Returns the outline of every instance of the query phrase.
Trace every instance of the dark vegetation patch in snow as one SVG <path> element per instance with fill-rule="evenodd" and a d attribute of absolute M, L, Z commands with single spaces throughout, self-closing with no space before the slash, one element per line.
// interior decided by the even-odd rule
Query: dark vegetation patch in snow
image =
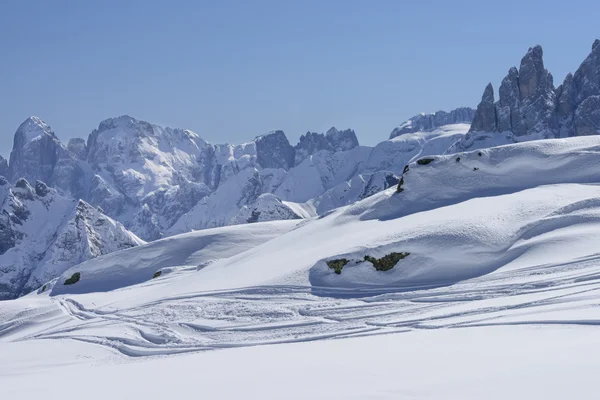
<path fill-rule="evenodd" d="M 77 283 L 80 279 L 81 276 L 79 272 L 75 272 L 71 277 L 65 280 L 64 285 L 71 285 Z"/>
<path fill-rule="evenodd" d="M 157 278 L 161 276 L 162 272 L 163 271 L 158 270 L 160 271 L 155 272 L 152 278 L 155 279 L 153 278 Z"/>
<path fill-rule="evenodd" d="M 391 269 L 402 259 L 406 258 L 410 253 L 406 252 L 402 252 L 398 253 L 396 252 L 392 252 L 379 259 L 372 257 L 366 254 L 363 260 L 371 262 L 375 269 L 379 271 L 386 271 Z"/>
<path fill-rule="evenodd" d="M 417 160 L 417 164 L 422 165 L 427 165 L 434 161 L 434 158 L 420 158 L 422 159 Z"/>
<path fill-rule="evenodd" d="M 341 274 L 341 272 L 343 268 L 347 263 L 348 265 L 349 260 L 345 259 L 335 259 L 337 260 L 333 260 L 327 261 L 327 264 L 330 269 L 333 269 L 336 274 Z"/>
<path fill-rule="evenodd" d="M 398 183 L 396 191 L 396 193 L 399 193 L 403 191 L 402 185 L 404 184 L 404 178 L 402 177 Z"/>

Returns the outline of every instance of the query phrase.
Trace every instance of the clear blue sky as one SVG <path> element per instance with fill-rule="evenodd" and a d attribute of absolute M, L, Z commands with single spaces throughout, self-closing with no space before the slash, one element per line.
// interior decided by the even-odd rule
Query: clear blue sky
<path fill-rule="evenodd" d="M 546 66 L 553 73 L 558 86 L 568 71 L 574 71 L 590 50 L 594 39 L 600 37 L 600 1 L 371 1 L 332 0 L 306 1 L 148 1 L 60 1 L 0 1 L 0 154 L 9 154 L 15 129 L 28 115 L 37 115 L 50 124 L 61 139 L 86 136 L 106 117 L 126 114 L 155 123 L 192 129 L 211 142 L 240 142 L 270 130 L 283 129 L 293 143 L 306 130 L 323 131 L 332 126 L 355 129 L 362 144 L 373 144 L 386 138 L 395 126 L 414 114 L 467 105 L 475 107 L 488 81 L 496 87 L 510 66 L 517 65 L 528 47 L 539 43 L 544 47 Z"/>

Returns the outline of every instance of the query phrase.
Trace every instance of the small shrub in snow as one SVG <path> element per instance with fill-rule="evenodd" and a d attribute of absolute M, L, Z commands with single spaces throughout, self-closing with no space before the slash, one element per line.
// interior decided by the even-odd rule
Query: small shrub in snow
<path fill-rule="evenodd" d="M 44 285 L 43 286 L 41 289 L 40 293 L 46 292 L 45 291 L 47 287 L 48 286 Z"/>
<path fill-rule="evenodd" d="M 403 170 L 403 174 L 408 172 L 409 170 L 409 166 L 408 164 L 406 165 L 405 166 Z"/>
<path fill-rule="evenodd" d="M 162 272 L 160 271 L 158 271 L 154 273 L 153 278 L 153 279 L 161 276 Z"/>
<path fill-rule="evenodd" d="M 474 171 L 476 171 L 480 169 L 478 167 L 474 167 L 473 170 Z"/>
<path fill-rule="evenodd" d="M 71 285 L 77 283 L 80 279 L 80 274 L 79 272 L 75 272 L 71 277 L 65 280 L 64 285 Z"/>
<path fill-rule="evenodd" d="M 341 272 L 343 268 L 349 261 L 346 259 L 335 259 L 337 260 L 333 260 L 327 261 L 327 264 L 330 269 L 333 269 L 336 274 L 341 274 Z"/>
<path fill-rule="evenodd" d="M 363 260 L 371 262 L 376 270 L 381 271 L 386 271 L 392 269 L 398 262 L 400 260 L 407 257 L 411 253 L 405 252 L 396 253 L 398 252 L 392 252 L 379 259 L 366 255 Z"/>
<path fill-rule="evenodd" d="M 482 152 L 478 152 L 478 156 L 482 157 L 481 156 L 484 154 Z"/>
<path fill-rule="evenodd" d="M 457 157 L 456 160 L 457 163 L 460 163 L 461 157 Z"/>
<path fill-rule="evenodd" d="M 417 159 L 417 164 L 422 165 L 427 165 L 435 160 L 433 159 L 435 158 L 422 158 L 418 160 Z"/>

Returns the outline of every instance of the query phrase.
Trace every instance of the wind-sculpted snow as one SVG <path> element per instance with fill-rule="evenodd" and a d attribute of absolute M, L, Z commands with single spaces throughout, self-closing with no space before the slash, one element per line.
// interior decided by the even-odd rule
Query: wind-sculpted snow
<path fill-rule="evenodd" d="M 596 244 L 600 229 L 600 190 L 595 185 L 565 184 L 534 188 L 508 195 L 480 198 L 390 221 L 347 220 L 345 213 L 306 223 L 290 231 L 291 223 L 276 234 L 266 235 L 275 223 L 260 223 L 176 236 L 121 253 L 126 264 L 113 266 L 119 253 L 91 261 L 65 273 L 56 283 L 49 298 L 46 293 L 33 294 L 11 303 L 0 303 L 0 341 L 34 344 L 41 339 L 70 340 L 102 346 L 125 357 L 151 356 L 267 344 L 279 344 L 391 334 L 419 334 L 435 329 L 525 325 L 551 326 L 566 325 L 573 327 L 598 325 L 597 309 L 600 305 L 600 273 Z M 365 253 L 377 258 L 391 251 L 411 251 L 390 271 L 375 271 L 369 262 L 356 263 Z M 89 292 L 108 289 L 113 277 L 127 271 L 141 280 L 139 284 L 107 292 Z M 339 275 L 328 269 L 323 260 L 345 257 L 351 260 Z M 81 272 L 81 281 L 71 286 L 60 285 L 61 280 L 76 270 Z M 265 241 L 254 239 L 252 229 L 262 229 Z M 226 248 L 228 258 L 207 263 L 214 256 L 221 256 Z M 162 267 L 163 275 L 153 279 L 149 275 Z M 286 247 L 280 252 L 274 251 L 285 243 Z"/>
<path fill-rule="evenodd" d="M 297 225 L 298 221 L 277 221 L 272 222 L 220 228 L 200 231 L 174 236 L 121 252 L 112 254 L 80 264 L 64 272 L 52 290 L 52 294 L 81 293 L 97 291 L 107 291 L 149 281 L 158 270 L 168 274 L 173 268 L 199 270 L 220 259 L 228 258 L 261 244 L 292 229 Z M 81 279 L 76 285 L 66 285 L 62 283 L 75 272 L 81 272 Z"/>
<path fill-rule="evenodd" d="M 427 165 L 420 165 L 415 162 L 411 163 L 408 172 L 404 174 L 404 192 L 398 196 L 392 196 L 381 194 L 365 202 L 358 203 L 347 209 L 347 213 L 364 213 L 360 218 L 367 219 L 390 219 L 426 210 L 445 206 L 476 197 L 490 196 L 509 193 L 541 185 L 560 183 L 592 183 L 597 182 L 596 170 L 600 167 L 600 139 L 596 137 L 580 137 L 582 138 L 543 140 L 450 155 L 431 157 L 433 161 Z M 369 202 L 378 202 L 376 208 Z"/>

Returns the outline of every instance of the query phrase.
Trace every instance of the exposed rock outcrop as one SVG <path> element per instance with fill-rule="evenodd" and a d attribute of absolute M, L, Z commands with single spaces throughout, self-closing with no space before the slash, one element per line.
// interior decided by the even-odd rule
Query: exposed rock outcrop
<path fill-rule="evenodd" d="M 360 145 L 355 133 L 352 129 L 347 129 L 340 131 L 333 127 L 324 134 L 312 132 L 308 132 L 300 137 L 299 142 L 295 147 L 295 165 L 299 165 L 303 161 L 309 156 L 323 150 L 335 152 L 342 151 L 348 151 Z"/>
<path fill-rule="evenodd" d="M 282 168 L 287 170 L 294 166 L 295 158 L 295 151 L 293 146 L 291 146 L 283 131 L 277 130 L 264 135 L 260 136 L 255 139 L 256 147 L 257 160 L 260 166 L 264 168 Z"/>
<path fill-rule="evenodd" d="M 119 223 L 106 216 L 96 208 L 81 200 L 77 201 L 60 195 L 56 191 L 39 180 L 33 187 L 26 179 L 20 178 L 12 187 L 5 178 L 0 177 L 0 300 L 17 297 L 40 286 L 63 272 L 70 267 L 91 258 L 144 243 Z"/>
<path fill-rule="evenodd" d="M 496 113 L 494 105 L 494 94 L 492 86 L 490 82 L 486 87 L 482 96 L 482 99 L 476 110 L 473 121 L 470 130 L 481 131 L 495 130 L 496 126 Z"/>
<path fill-rule="evenodd" d="M 600 42 L 596 39 L 591 52 L 574 74 L 568 74 L 562 85 L 555 89 L 552 75 L 544 68 L 542 47 L 538 45 L 529 49 L 521 61 L 519 69 L 511 68 L 501 84 L 499 91 L 499 100 L 493 104 L 493 98 L 484 94 L 470 130 L 473 133 L 507 133 L 515 141 L 543 138 L 564 137 L 595 134 L 600 133 L 600 118 L 598 110 L 598 100 L 596 96 L 600 95 Z M 493 108 L 496 118 L 495 123 L 490 122 Z M 492 92 L 491 85 L 487 86 L 485 94 Z"/>

